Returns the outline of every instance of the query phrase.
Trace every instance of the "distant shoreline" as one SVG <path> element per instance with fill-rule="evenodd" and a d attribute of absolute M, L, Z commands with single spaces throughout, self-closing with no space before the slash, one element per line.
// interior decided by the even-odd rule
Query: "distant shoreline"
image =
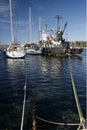
<path fill-rule="evenodd" d="M 87 41 L 66 41 L 69 45 L 69 46 L 74 48 L 75 47 L 87 48 Z M 0 43 L 0 49 L 3 48 L 5 48 L 9 46 L 9 44 L 6 44 Z M 26 44 L 25 42 L 24 46 Z"/>

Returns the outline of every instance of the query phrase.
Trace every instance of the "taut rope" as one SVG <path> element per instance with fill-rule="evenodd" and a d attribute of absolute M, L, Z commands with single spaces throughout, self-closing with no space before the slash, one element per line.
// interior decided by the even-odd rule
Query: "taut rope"
<path fill-rule="evenodd" d="M 69 54 L 68 57 L 69 55 L 69 60 L 70 70 L 70 74 L 72 85 L 74 96 L 77 108 L 80 120 L 80 125 L 82 129 L 87 130 L 86 128 L 85 121 L 84 117 L 83 116 L 81 108 L 78 97 L 75 85 L 73 76 L 72 72 L 71 59 Z M 81 130 L 80 127 L 76 130 Z"/>
<path fill-rule="evenodd" d="M 26 95 L 26 84 L 25 82 L 24 91 L 24 95 L 23 106 L 22 113 L 21 126 L 20 130 L 23 130 L 24 118 L 25 107 Z"/>
<path fill-rule="evenodd" d="M 21 122 L 21 126 L 20 130 L 23 130 L 24 120 L 24 116 L 25 108 L 26 96 L 27 83 L 27 72 L 26 61 L 25 64 L 25 79 L 24 92 L 24 98 L 23 102 L 22 115 Z"/>

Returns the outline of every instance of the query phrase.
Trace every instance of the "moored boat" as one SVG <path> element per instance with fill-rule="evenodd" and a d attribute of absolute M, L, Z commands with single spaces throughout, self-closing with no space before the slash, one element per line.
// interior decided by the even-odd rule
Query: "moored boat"
<path fill-rule="evenodd" d="M 31 42 L 32 38 L 31 37 L 31 29 L 32 25 L 31 20 L 32 22 L 31 18 L 32 20 L 31 15 L 31 7 L 29 7 L 29 36 L 28 40 L 29 38 L 28 44 L 25 45 L 26 53 L 32 55 L 37 55 L 42 54 L 42 49 L 37 45 L 39 44 L 33 43 Z"/>
<path fill-rule="evenodd" d="M 6 52 L 6 56 L 10 58 L 24 58 L 26 54 L 26 51 L 24 49 L 23 45 L 22 45 L 19 43 L 11 43 L 11 45 L 7 48 Z"/>
<path fill-rule="evenodd" d="M 38 49 L 40 50 L 36 50 L 33 48 L 31 48 L 27 50 L 27 54 L 35 55 L 39 55 L 42 54 L 42 50 Z"/>
<path fill-rule="evenodd" d="M 64 25 L 64 27 L 62 30 L 59 25 L 59 21 L 61 17 L 58 15 L 56 15 L 57 23 L 57 29 L 52 29 L 48 31 L 47 27 L 47 23 L 42 31 L 40 28 L 39 33 L 40 31 L 40 35 L 39 38 L 40 36 L 39 45 L 40 46 L 43 48 L 43 55 L 49 55 L 62 56 L 66 56 L 67 54 L 68 53 L 73 54 L 77 53 L 79 54 L 84 50 L 81 48 L 77 49 L 76 47 L 74 50 L 70 48 L 69 42 L 66 41 L 63 37 L 63 35 L 67 25 L 67 21 Z"/>
<path fill-rule="evenodd" d="M 25 50 L 24 49 L 23 45 L 19 44 L 21 43 L 14 42 L 13 30 L 12 19 L 12 2 L 13 1 L 9 0 L 10 6 L 10 22 L 11 28 L 10 26 L 11 32 L 11 42 L 9 46 L 6 50 L 6 56 L 10 58 L 24 58 L 26 54 Z"/>
<path fill-rule="evenodd" d="M 32 55 L 41 55 L 42 53 L 42 49 L 38 47 L 38 45 L 33 43 L 31 44 L 30 44 L 25 47 L 26 49 L 26 53 Z"/>

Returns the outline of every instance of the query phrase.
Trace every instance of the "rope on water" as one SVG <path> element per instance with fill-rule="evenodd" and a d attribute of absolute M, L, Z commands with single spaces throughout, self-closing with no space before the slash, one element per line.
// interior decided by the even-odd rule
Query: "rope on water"
<path fill-rule="evenodd" d="M 37 128 L 37 124 L 35 116 L 33 114 L 32 121 L 33 119 L 32 126 L 32 130 L 36 130 Z"/>
<path fill-rule="evenodd" d="M 27 83 L 26 85 L 27 81 L 27 73 L 26 60 L 25 62 L 25 79 L 24 92 L 24 96 L 23 105 L 22 112 L 21 125 L 20 130 L 23 130 L 24 118 L 25 107 L 26 99 L 26 93 Z"/>
<path fill-rule="evenodd" d="M 84 119 L 80 105 L 77 93 L 74 81 L 72 72 L 72 68 L 70 59 L 70 55 L 69 54 L 69 59 L 70 71 L 70 75 L 73 89 L 75 101 L 76 101 L 76 104 L 78 111 L 80 119 L 80 123 L 63 123 L 51 121 L 44 119 L 38 116 L 34 116 L 35 118 L 41 121 L 52 124 L 56 125 L 69 126 L 78 126 L 77 130 L 87 130 L 85 124 L 85 119 Z M 35 128 L 34 130 L 36 130 Z"/>
<path fill-rule="evenodd" d="M 25 107 L 26 95 L 26 84 L 25 82 L 24 91 L 24 95 L 23 106 L 22 113 L 21 126 L 20 130 L 23 130 L 24 116 Z"/>
<path fill-rule="evenodd" d="M 37 124 L 35 116 L 36 109 L 35 106 L 35 88 L 33 88 L 32 91 L 32 101 L 33 105 L 32 112 L 32 130 L 36 130 L 37 128 Z"/>
<path fill-rule="evenodd" d="M 33 127 L 32 125 L 33 130 L 36 130 L 37 126 L 36 123 L 36 119 L 38 119 L 44 122 L 56 125 L 69 126 L 79 126 L 77 130 L 87 130 L 85 124 L 85 120 L 82 113 L 79 101 L 76 89 L 74 81 L 72 72 L 72 68 L 70 59 L 70 55 L 69 56 L 70 71 L 70 75 L 73 89 L 74 96 L 76 103 L 77 108 L 80 119 L 80 123 L 63 123 L 55 122 L 44 119 L 37 116 L 35 116 L 35 103 L 33 100 Z M 26 90 L 27 84 L 26 86 L 27 80 L 27 70 L 26 73 L 25 83 L 24 90 L 24 95 L 23 106 L 22 113 L 21 126 L 20 130 L 23 130 L 24 118 L 25 107 L 26 97 Z"/>
<path fill-rule="evenodd" d="M 87 130 L 85 124 L 85 120 L 83 116 L 81 108 L 78 97 L 75 85 L 73 76 L 72 72 L 71 59 L 69 54 L 68 57 L 69 55 L 69 60 L 70 70 L 70 74 L 72 85 L 74 96 L 77 108 L 80 120 L 80 125 L 81 127 L 82 125 L 82 129 Z M 76 130 L 80 130 L 80 127 L 79 128 Z"/>
<path fill-rule="evenodd" d="M 62 123 L 51 121 L 44 119 L 38 116 L 35 116 L 37 119 L 47 123 L 56 125 L 69 126 L 79 126 L 81 124 L 77 123 Z"/>

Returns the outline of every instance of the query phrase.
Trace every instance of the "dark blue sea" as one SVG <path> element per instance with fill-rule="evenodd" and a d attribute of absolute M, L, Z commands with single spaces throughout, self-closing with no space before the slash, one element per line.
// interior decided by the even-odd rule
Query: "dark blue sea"
<path fill-rule="evenodd" d="M 4 54 L 0 52 L 0 130 L 20 130 L 22 113 L 23 98 L 24 94 L 24 88 L 25 80 L 26 78 L 27 89 L 26 102 L 25 111 L 24 122 L 24 126 L 23 130 L 32 130 L 32 121 L 33 103 L 35 107 L 35 115 L 36 115 L 44 119 L 56 122 L 71 123 L 79 123 L 79 117 L 73 94 L 70 76 L 70 71 L 69 62 L 68 58 L 62 58 L 50 56 L 32 55 L 26 55 L 25 59 L 10 59 L 6 58 Z M 74 80 L 77 91 L 78 96 L 81 107 L 84 117 L 86 117 L 86 50 L 85 48 L 81 55 L 78 57 L 72 56 L 71 61 L 72 67 Z M 78 126 L 62 126 L 50 124 L 41 121 L 37 119 L 36 118 L 37 126 L 37 130 L 76 130 Z"/>

